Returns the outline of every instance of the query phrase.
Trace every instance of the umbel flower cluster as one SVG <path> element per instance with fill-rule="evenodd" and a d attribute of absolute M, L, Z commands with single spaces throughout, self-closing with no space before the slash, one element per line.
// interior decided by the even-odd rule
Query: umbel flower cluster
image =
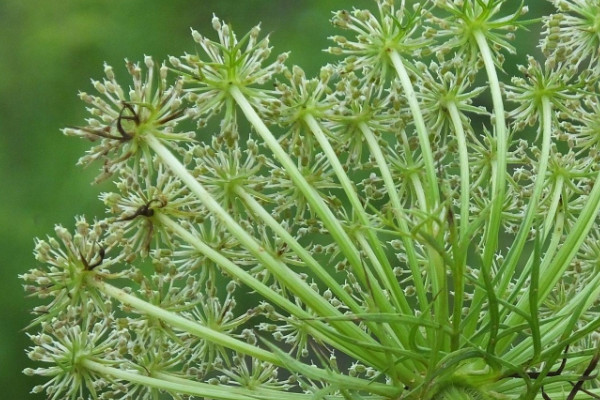
<path fill-rule="evenodd" d="M 53 399 L 217 399 L 221 400 L 600 399 L 598 364 L 600 357 L 600 0 L 553 0 L 555 15 L 526 20 L 527 4 L 505 0 L 436 0 L 414 4 L 403 1 L 377 0 L 371 10 L 338 11 L 331 20 L 341 34 L 332 38 L 332 64 L 325 65 L 315 77 L 306 76 L 301 67 L 286 65 L 287 53 L 275 57 L 258 26 L 241 36 L 217 18 L 213 18 L 214 39 L 192 30 L 194 52 L 159 63 L 147 56 L 142 62 L 125 62 L 130 76 L 118 76 L 108 64 L 102 81 L 92 81 L 95 93 L 79 93 L 91 116 L 81 126 L 65 128 L 63 133 L 93 142 L 79 164 L 101 163 L 99 180 L 113 180 L 114 191 L 100 196 L 108 211 L 102 219 L 76 218 L 74 230 L 58 225 L 53 236 L 35 241 L 36 268 L 22 275 L 26 292 L 42 300 L 28 329 L 32 344 L 27 354 L 36 363 L 24 373 L 46 377 L 33 391 Z M 538 57 L 521 53 L 512 41 L 518 28 L 541 32 Z M 520 60 L 519 75 L 512 78 L 502 69 L 506 55 Z"/>

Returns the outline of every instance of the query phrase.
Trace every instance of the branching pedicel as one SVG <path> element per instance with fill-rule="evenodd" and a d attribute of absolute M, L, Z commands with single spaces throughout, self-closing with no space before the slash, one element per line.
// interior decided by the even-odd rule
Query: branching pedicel
<path fill-rule="evenodd" d="M 541 21 L 522 19 L 528 7 L 503 0 L 426 1 L 409 7 L 404 1 L 376 0 L 377 11 L 338 11 L 331 20 L 349 36 L 335 36 L 329 52 L 342 58 L 309 79 L 299 66 L 285 67 L 286 53 L 271 59 L 271 49 L 257 26 L 241 38 L 215 17 L 216 42 L 192 31 L 198 52 L 168 59 L 170 67 L 146 57 L 143 64 L 126 62 L 133 82 L 118 81 L 111 67 L 105 66 L 106 79 L 92 82 L 98 94 L 80 93 L 91 114 L 85 125 L 63 131 L 96 143 L 79 163 L 103 162 L 99 180 L 114 179 L 116 191 L 100 195 L 111 216 L 92 222 L 77 216 L 74 233 L 58 225 L 55 237 L 36 241 L 35 255 L 41 266 L 23 275 L 26 291 L 46 301 L 34 310 L 29 357 L 41 365 L 24 373 L 45 376 L 48 381 L 32 390 L 53 399 L 119 399 L 198 398 L 230 400 L 377 399 L 598 399 L 600 256 L 598 214 L 600 207 L 600 110 L 599 85 L 600 2 L 596 0 L 553 0 L 557 13 L 541 19 L 543 63 L 521 53 L 510 43 L 516 29 Z M 505 51 L 522 57 L 521 76 L 508 80 L 502 69 Z"/>

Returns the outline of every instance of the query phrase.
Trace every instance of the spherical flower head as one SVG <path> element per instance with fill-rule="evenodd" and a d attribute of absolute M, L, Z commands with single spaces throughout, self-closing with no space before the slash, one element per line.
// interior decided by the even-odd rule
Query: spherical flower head
<path fill-rule="evenodd" d="M 400 93 L 397 81 L 393 81 L 389 93 L 382 93 L 381 86 L 375 83 L 360 78 L 352 72 L 342 77 L 336 84 L 335 96 L 336 100 L 326 115 L 327 119 L 323 123 L 331 133 L 332 140 L 340 144 L 348 154 L 347 163 L 354 168 L 358 167 L 361 162 L 365 145 L 364 138 L 360 125 L 365 124 L 375 132 L 392 132 L 407 123 L 400 107 L 404 100 Z"/>
<path fill-rule="evenodd" d="M 354 40 L 341 36 L 333 36 L 329 38 L 336 43 L 336 47 L 331 47 L 327 50 L 332 54 L 348 56 L 340 65 L 340 72 L 360 71 L 371 80 L 379 81 L 384 80 L 391 65 L 388 53 L 393 50 L 410 58 L 417 57 L 428 49 L 429 40 L 424 37 L 415 37 L 417 32 L 421 29 L 423 6 L 415 4 L 414 11 L 407 9 L 404 0 L 397 9 L 394 0 L 377 0 L 379 17 L 374 16 L 372 11 L 355 9 L 350 12 L 344 10 L 336 12 L 332 20 L 333 25 L 351 31 L 356 35 Z"/>
<path fill-rule="evenodd" d="M 164 229 L 156 217 L 160 214 L 173 218 L 193 218 L 200 213 L 201 207 L 198 199 L 192 195 L 187 187 L 162 164 L 158 158 L 154 156 L 153 165 L 149 168 L 144 166 L 140 179 L 139 173 L 128 167 L 121 168 L 116 184 L 119 192 L 101 193 L 100 198 L 108 208 L 108 212 L 114 215 L 107 236 L 107 241 L 121 248 L 121 253 L 125 261 L 132 263 L 138 256 L 147 257 L 151 247 L 161 248 L 169 247 L 172 241 L 171 234 Z"/>
<path fill-rule="evenodd" d="M 56 238 L 50 237 L 46 240 L 37 239 L 34 253 L 37 260 L 44 264 L 20 276 L 25 282 L 24 289 L 32 295 L 42 299 L 50 298 L 50 302 L 43 306 L 36 307 L 33 312 L 38 315 L 31 325 L 49 320 L 57 315 L 68 306 L 76 306 L 84 304 L 90 299 L 98 309 L 104 309 L 104 296 L 86 284 L 86 280 L 90 277 L 99 276 L 110 276 L 109 267 L 120 260 L 120 256 L 114 259 L 106 257 L 111 247 L 103 242 L 104 223 L 97 222 L 90 226 L 84 217 L 77 217 L 76 222 L 76 231 L 72 235 L 67 229 L 60 225 L 55 226 Z"/>
<path fill-rule="evenodd" d="M 508 113 L 514 120 L 516 129 L 522 129 L 527 125 L 533 126 L 537 121 L 542 111 L 542 100 L 547 98 L 556 110 L 562 111 L 568 114 L 572 112 L 571 102 L 577 102 L 579 97 L 577 90 L 577 83 L 571 83 L 577 71 L 572 65 L 560 63 L 551 68 L 548 64 L 544 69 L 531 55 L 528 59 L 528 66 L 518 66 L 523 77 L 512 77 L 512 85 L 504 85 L 505 94 L 509 100 L 518 104 L 517 108 Z"/>
<path fill-rule="evenodd" d="M 89 362 L 105 365 L 112 365 L 117 366 L 126 360 L 121 359 L 115 350 L 118 339 L 118 332 L 113 329 L 113 316 L 100 316 L 95 314 L 93 305 L 89 307 L 86 305 L 75 307 L 68 306 L 62 315 L 42 324 L 42 330 L 37 334 L 28 335 L 34 344 L 28 351 L 29 358 L 34 361 L 46 364 L 44 367 L 28 368 L 23 372 L 28 375 L 38 375 L 50 379 L 44 384 L 34 387 L 33 393 L 46 392 L 48 399 L 55 400 L 84 398 L 84 394 L 88 393 L 94 398 L 98 398 L 98 390 L 108 382 L 98 373 L 89 368 Z"/>
<path fill-rule="evenodd" d="M 509 43 L 514 37 L 514 32 L 524 24 L 518 19 L 529 10 L 521 1 L 517 8 L 512 13 L 505 15 L 497 15 L 505 11 L 507 0 L 436 0 L 435 5 L 450 14 L 447 16 L 439 17 L 429 14 L 428 18 L 439 26 L 434 35 L 442 42 L 435 47 L 439 57 L 454 50 L 469 63 L 476 62 L 479 58 L 479 45 L 476 38 L 476 34 L 483 34 L 493 54 L 496 65 L 501 67 L 504 57 L 500 51 L 503 49 L 514 55 L 515 47 Z"/>
<path fill-rule="evenodd" d="M 91 95 L 84 92 L 80 93 L 80 98 L 91 106 L 87 109 L 93 117 L 88 119 L 86 126 L 63 129 L 64 134 L 85 138 L 93 142 L 100 141 L 79 160 L 79 164 L 87 165 L 97 160 L 103 160 L 102 172 L 95 181 L 101 181 L 113 175 L 118 168 L 132 159 L 136 162 L 142 157 L 148 157 L 144 149 L 144 136 L 149 133 L 173 147 L 178 142 L 193 142 L 193 132 L 180 133 L 175 131 L 177 124 L 189 116 L 182 105 L 183 83 L 180 78 L 171 86 L 167 80 L 167 68 L 164 64 L 157 69 L 151 57 L 146 57 L 144 62 L 147 69 L 145 77 L 140 65 L 126 61 L 127 70 L 133 79 L 133 86 L 127 91 L 117 82 L 112 67 L 105 65 L 105 78 L 102 82 L 92 81 L 95 88 L 100 95 Z"/>
<path fill-rule="evenodd" d="M 212 195 L 215 200 L 233 216 L 242 216 L 246 214 L 246 209 L 240 201 L 239 196 L 236 191 L 240 189 L 257 195 L 266 200 L 270 196 L 263 190 L 269 182 L 269 178 L 263 175 L 264 169 L 267 159 L 263 154 L 259 154 L 260 148 L 251 137 L 246 143 L 245 150 L 237 145 L 232 147 L 220 145 L 216 139 L 211 145 L 197 146 L 192 150 L 194 154 L 192 168 L 197 179 Z"/>
<path fill-rule="evenodd" d="M 221 125 L 223 130 L 231 125 L 235 126 L 235 115 L 230 89 L 235 86 L 245 95 L 258 112 L 268 114 L 274 100 L 271 91 L 263 87 L 275 75 L 283 72 L 288 53 L 280 54 L 274 62 L 266 63 L 271 55 L 268 36 L 259 40 L 260 26 L 256 26 L 238 40 L 231 27 L 213 16 L 212 24 L 218 35 L 218 41 L 213 41 L 192 29 L 192 36 L 195 42 L 199 44 L 204 54 L 187 54 L 180 58 L 170 57 L 171 64 L 184 77 L 190 100 L 196 104 L 196 111 L 199 118 L 199 125 L 204 125 L 205 119 L 219 113 L 224 106 L 227 108 L 225 119 Z"/>
<path fill-rule="evenodd" d="M 470 112 L 478 114 L 486 114 L 485 108 L 473 106 L 473 99 L 484 91 L 484 87 L 472 87 L 475 79 L 474 71 L 467 69 L 459 58 L 454 58 L 453 60 L 439 64 L 433 62 L 428 65 L 420 63 L 416 65 L 419 72 L 418 76 L 419 82 L 417 96 L 421 102 L 426 124 L 438 135 L 453 129 L 449 109 L 450 104 L 460 111 L 461 119 L 465 126 L 469 126 L 468 120 L 465 113 Z"/>
<path fill-rule="evenodd" d="M 600 71 L 599 61 L 600 57 L 600 0 L 551 0 L 559 12 L 544 19 L 545 25 L 544 36 L 541 43 L 541 48 L 548 57 L 554 58 L 558 62 L 571 63 L 578 66 L 587 60 L 589 68 Z"/>
<path fill-rule="evenodd" d="M 276 89 L 280 95 L 281 109 L 277 110 L 280 124 L 289 128 L 284 137 L 280 138 L 280 142 L 283 146 L 288 148 L 289 153 L 297 157 L 304 166 L 311 162 L 314 149 L 317 144 L 313 135 L 305 134 L 311 130 L 306 129 L 306 116 L 321 120 L 338 101 L 332 95 L 333 91 L 329 84 L 335 74 L 334 66 L 327 65 L 320 69 L 319 77 L 307 78 L 303 69 L 297 66 L 293 66 L 292 70 L 284 73 L 287 82 L 277 82 Z"/>

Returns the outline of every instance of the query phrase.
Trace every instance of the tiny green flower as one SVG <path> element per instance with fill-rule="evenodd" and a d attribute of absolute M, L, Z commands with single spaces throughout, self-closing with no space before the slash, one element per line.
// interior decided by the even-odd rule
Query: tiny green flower
<path fill-rule="evenodd" d="M 379 15 L 375 16 L 371 11 L 355 9 L 351 12 L 344 10 L 335 13 L 332 22 L 334 26 L 347 30 L 355 35 L 354 41 L 343 36 L 333 36 L 329 38 L 335 42 L 335 46 L 328 49 L 331 54 L 347 56 L 339 66 L 340 72 L 360 71 L 372 81 L 381 82 L 387 78 L 392 63 L 390 57 L 392 51 L 397 52 L 402 55 L 406 55 L 408 61 L 412 57 L 418 57 L 427 51 L 430 40 L 423 36 L 417 36 L 421 25 L 424 8 L 417 3 L 412 11 L 406 6 L 403 0 L 398 8 L 393 0 L 377 0 Z"/>
<path fill-rule="evenodd" d="M 225 116 L 221 123 L 221 136 L 231 145 L 237 138 L 237 130 L 236 113 L 230 91 L 233 87 L 238 88 L 262 114 L 268 115 L 273 105 L 272 91 L 260 88 L 275 75 L 283 71 L 287 53 L 280 54 L 274 62 L 264 65 L 271 55 L 268 37 L 259 40 L 260 26 L 256 26 L 247 34 L 238 40 L 231 27 L 214 16 L 212 22 L 213 27 L 218 34 L 218 42 L 213 41 L 192 30 L 192 37 L 199 45 L 208 59 L 206 60 L 199 54 L 187 54 L 180 58 L 170 56 L 170 62 L 184 77 L 189 95 L 188 99 L 196 104 L 195 111 L 199 126 L 205 125 L 206 120 L 220 113 L 225 106 Z"/>
<path fill-rule="evenodd" d="M 522 129 L 527 125 L 533 126 L 537 121 L 541 111 L 543 98 L 548 99 L 556 110 L 568 113 L 577 108 L 581 96 L 577 91 L 579 84 L 570 82 L 576 74 L 576 70 L 568 64 L 559 64 L 553 70 L 546 67 L 545 71 L 533 57 L 528 57 L 528 67 L 520 66 L 519 70 L 525 77 L 514 77 L 511 85 L 505 85 L 507 99 L 519 104 L 517 108 L 511 111 L 510 115 L 514 120 L 517 129 Z"/>

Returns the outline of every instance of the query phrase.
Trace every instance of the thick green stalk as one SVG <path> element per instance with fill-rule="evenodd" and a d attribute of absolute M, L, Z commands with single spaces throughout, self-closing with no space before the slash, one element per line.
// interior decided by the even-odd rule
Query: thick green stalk
<path fill-rule="evenodd" d="M 428 134 L 416 95 L 409 75 L 404 65 L 400 56 L 396 50 L 389 49 L 388 54 L 400 80 L 402 87 L 407 98 L 419 140 L 420 148 L 424 163 L 427 183 L 426 190 L 428 203 L 425 208 L 430 211 L 435 209 L 439 205 L 440 199 L 436 170 Z"/>
<path fill-rule="evenodd" d="M 426 213 L 434 213 L 440 204 L 440 197 L 436 169 L 428 133 L 419 104 L 408 73 L 397 50 L 388 49 L 388 54 L 400 81 L 409 105 L 418 137 L 425 168 L 426 184 L 424 191 L 426 196 L 419 196 L 419 202 Z M 441 324 L 448 324 L 448 298 L 446 274 L 444 263 L 441 257 L 431 246 L 427 246 L 431 275 L 432 290 L 434 298 L 434 312 L 436 320 Z M 442 342 L 448 341 L 446 337 L 438 333 L 435 346 L 443 346 Z M 427 233 L 435 235 L 434 223 L 429 223 Z M 418 187 L 421 181 L 413 183 Z"/>
<path fill-rule="evenodd" d="M 399 196 L 388 164 L 373 132 L 366 123 L 359 123 L 359 127 L 369 147 L 371 153 L 375 159 L 379 169 L 390 199 L 394 215 L 402 234 L 402 239 L 405 249 L 409 266 L 415 286 L 418 300 L 422 312 L 425 312 L 429 306 L 429 301 L 427 298 L 427 292 L 424 285 L 418 260 L 414 245 L 408 225 L 406 215 Z"/>
<path fill-rule="evenodd" d="M 495 157 L 492 161 L 491 207 L 489 219 L 486 229 L 480 277 L 485 282 L 494 282 L 491 273 L 493 259 L 498 247 L 498 239 L 505 193 L 508 137 L 506 126 L 502 96 L 492 54 L 484 34 L 480 30 L 473 33 L 486 69 L 494 109 L 495 131 Z M 465 335 L 472 335 L 477 325 L 479 310 L 484 293 L 480 289 L 475 291 L 473 303 L 476 307 L 470 311 L 473 317 L 465 328 Z M 494 351 L 499 320 L 490 319 L 490 333 L 488 347 L 489 351 Z M 494 290 L 493 285 L 483 285 L 491 298 L 488 307 L 497 307 L 497 302 L 493 301 L 495 294 L 488 292 Z M 498 315 L 497 309 L 489 314 Z"/>
<path fill-rule="evenodd" d="M 140 312 L 158 319 L 172 326 L 211 342 L 236 351 L 280 366 L 281 362 L 277 356 L 270 352 L 240 340 L 236 339 L 229 335 L 212 329 L 157 306 L 149 303 L 139 298 L 96 278 L 95 276 L 88 274 L 87 281 L 88 285 L 94 287 L 122 304 L 130 306 Z"/>
<path fill-rule="evenodd" d="M 331 165 L 358 218 L 365 229 L 360 232 L 366 234 L 369 243 L 362 243 L 362 247 L 366 253 L 372 253 L 376 256 L 371 261 L 380 281 L 392 296 L 395 304 L 396 311 L 400 310 L 406 314 L 413 313 L 402 290 L 399 285 L 381 242 L 371 224 L 372 224 L 368 217 L 352 183 L 343 168 L 335 152 L 315 118 L 311 114 L 306 114 L 303 119 L 313 134 Z M 390 311 L 391 307 L 387 304 L 378 302 L 377 303 L 383 311 Z M 378 290 L 374 286 L 373 290 Z"/>
<path fill-rule="evenodd" d="M 455 102 L 448 102 L 447 107 L 453 126 L 457 142 L 458 148 L 460 171 L 460 226 L 458 232 L 458 237 L 454 238 L 457 243 L 465 239 L 468 231 L 469 223 L 470 191 L 470 175 L 467 144 L 466 137 L 459 111 Z M 467 253 L 466 249 L 463 249 L 453 243 L 454 267 L 453 273 L 454 293 L 454 297 L 452 317 L 452 321 L 454 333 L 452 346 L 455 351 L 458 347 L 459 343 L 460 324 L 462 319 L 462 310 L 464 303 L 464 296 L 465 282 L 464 275 L 466 267 Z M 455 227 L 450 227 L 451 231 Z"/>
<path fill-rule="evenodd" d="M 466 137 L 459 111 L 455 102 L 450 102 L 446 105 L 449 112 L 457 142 L 460 168 L 460 227 L 459 231 L 461 240 L 463 238 L 468 229 L 469 221 L 470 193 L 470 175 L 467 144 Z"/>
<path fill-rule="evenodd" d="M 273 135 L 253 108 L 239 88 L 234 86 L 230 88 L 230 94 L 235 100 L 247 119 L 274 154 L 275 158 L 279 161 L 290 177 L 298 189 L 303 193 L 314 212 L 319 215 L 328 230 L 340 248 L 341 252 L 346 256 L 356 275 L 363 285 L 367 284 L 367 278 L 359 252 L 353 244 L 352 240 L 345 231 L 340 222 L 330 210 L 316 191 L 305 179 L 292 160 Z"/>
<path fill-rule="evenodd" d="M 550 101 L 547 97 L 542 97 L 541 117 L 542 125 L 542 146 L 534 188 L 524 217 L 518 232 L 517 236 L 511 246 L 504 263 L 499 271 L 501 278 L 498 288 L 498 293 L 503 294 L 513 277 L 514 272 L 521 255 L 535 217 L 538 213 L 538 204 L 543 190 L 546 183 L 546 173 L 549 159 L 552 131 L 552 105 Z"/>
<path fill-rule="evenodd" d="M 495 124 L 495 159 L 493 165 L 491 198 L 492 208 L 490 214 L 490 219 L 487 227 L 485 245 L 483 257 L 483 264 L 486 269 L 491 267 L 493 257 L 498 247 L 498 238 L 500 227 L 505 192 L 506 178 L 507 154 L 508 138 L 505 119 L 503 101 L 500 86 L 491 52 L 484 34 L 477 30 L 474 34 L 486 69 L 493 103 Z M 490 274 L 489 269 L 485 273 Z"/>

